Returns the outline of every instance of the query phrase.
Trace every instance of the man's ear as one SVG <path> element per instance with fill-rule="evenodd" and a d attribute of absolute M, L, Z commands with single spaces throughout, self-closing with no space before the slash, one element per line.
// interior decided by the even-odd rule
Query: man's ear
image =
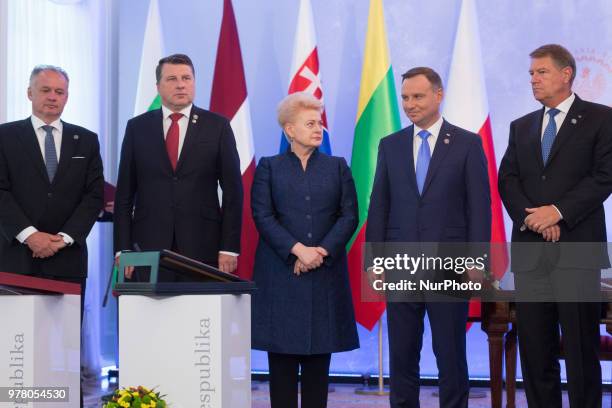
<path fill-rule="evenodd" d="M 435 91 L 436 95 L 436 96 L 440 102 L 441 102 L 444 96 L 444 92 L 442 86 Z"/>
<path fill-rule="evenodd" d="M 562 72 L 563 72 L 565 76 L 564 81 L 565 83 L 569 83 L 571 80 L 571 79 L 573 72 L 572 68 L 569 66 L 562 68 Z"/>

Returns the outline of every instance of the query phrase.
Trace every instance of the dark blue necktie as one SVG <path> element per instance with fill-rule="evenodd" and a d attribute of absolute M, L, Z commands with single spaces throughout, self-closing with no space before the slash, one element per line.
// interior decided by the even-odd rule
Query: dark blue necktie
<path fill-rule="evenodd" d="M 549 120 L 544 132 L 541 143 L 542 149 L 542 153 L 543 163 L 546 164 L 557 132 L 555 117 L 560 111 L 555 108 L 548 110 L 547 114 L 549 115 Z"/>
<path fill-rule="evenodd" d="M 45 163 L 48 176 L 50 181 L 52 182 L 57 170 L 58 164 L 57 154 L 54 140 L 52 132 L 54 128 L 48 125 L 42 127 L 46 134 L 44 146 L 45 150 Z"/>
<path fill-rule="evenodd" d="M 418 151 L 417 157 L 416 172 L 416 177 L 418 189 L 420 194 L 422 194 L 430 161 L 431 157 L 430 148 L 429 144 L 427 140 L 431 134 L 426 130 L 422 130 L 417 134 L 422 140 L 421 145 Z"/>

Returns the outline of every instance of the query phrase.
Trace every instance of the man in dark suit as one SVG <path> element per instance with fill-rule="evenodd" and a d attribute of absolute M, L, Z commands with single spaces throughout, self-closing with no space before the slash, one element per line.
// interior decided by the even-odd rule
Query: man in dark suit
<path fill-rule="evenodd" d="M 560 45 L 543 45 L 531 53 L 530 77 L 534 96 L 544 107 L 511 122 L 508 146 L 499 169 L 499 192 L 514 225 L 512 234 L 513 248 L 512 266 L 517 293 L 524 293 L 532 303 L 518 301 L 516 310 L 522 370 L 529 407 L 544 408 L 561 408 L 559 353 L 559 324 L 562 330 L 567 372 L 570 407 L 601 407 L 601 370 L 598 357 L 600 306 L 596 298 L 588 299 L 581 295 L 582 291 L 599 293 L 600 269 L 609 265 L 605 251 L 606 229 L 603 203 L 612 190 L 612 108 L 584 101 L 571 91 L 576 71 L 575 61 L 570 52 Z M 588 302 L 568 302 L 568 288 L 576 291 L 569 294 Z M 585 245 L 589 248 L 576 257 L 576 252 Z M 561 242 L 545 245 L 545 241 Z"/>
<path fill-rule="evenodd" d="M 366 238 L 367 243 L 394 242 L 412 243 L 425 242 L 488 242 L 490 238 L 491 209 L 486 160 L 480 138 L 476 135 L 446 122 L 438 111 L 443 98 L 442 82 L 438 74 L 430 68 L 418 67 L 407 71 L 403 76 L 401 95 L 403 110 L 414 124 L 382 139 L 379 146 L 378 160 L 368 215 Z M 387 302 L 387 315 L 390 355 L 391 408 L 419 407 L 419 362 L 422 343 L 424 313 L 428 313 L 433 339 L 433 346 L 439 370 L 440 406 L 444 408 L 467 408 L 469 388 L 465 343 L 465 330 L 468 313 L 467 301 L 443 302 L 432 301 L 428 293 L 422 293 L 422 301 Z"/>
<path fill-rule="evenodd" d="M 0 125 L 0 271 L 25 274 L 81 284 L 83 296 L 87 270 L 87 252 L 86 239 L 103 205 L 103 170 L 97 135 L 87 129 L 59 120 L 67 100 L 69 80 L 65 71 L 58 67 L 50 66 L 36 66 L 31 74 L 28 96 L 32 103 L 32 116 L 26 119 Z"/>
<path fill-rule="evenodd" d="M 115 201 L 114 226 L 114 245 L 116 251 L 137 249 L 146 250 L 172 249 L 186 256 L 218 267 L 224 272 L 232 272 L 236 269 L 240 243 L 243 194 L 239 159 L 232 130 L 227 119 L 193 105 L 195 78 L 193 64 L 187 55 L 176 54 L 161 59 L 156 70 L 157 87 L 162 103 L 161 109 L 150 111 L 131 119 L 127 125 L 122 147 Z M 170 273 L 160 273 L 160 279 L 173 281 L 181 278 Z M 223 192 L 221 207 L 217 191 L 219 184 Z M 128 268 L 125 275 L 130 277 L 132 271 Z"/>

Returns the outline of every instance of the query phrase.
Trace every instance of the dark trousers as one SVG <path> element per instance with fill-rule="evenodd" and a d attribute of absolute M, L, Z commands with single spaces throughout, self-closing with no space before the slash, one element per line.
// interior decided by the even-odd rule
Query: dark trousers
<path fill-rule="evenodd" d="M 573 297 L 588 300 L 591 293 L 595 290 L 599 293 L 599 271 L 589 270 L 553 270 L 545 268 L 537 271 L 531 271 L 515 274 L 516 291 L 528 300 L 534 292 L 546 300 L 552 299 L 557 301 L 535 302 L 516 302 L 517 323 L 521 365 L 527 400 L 529 408 L 562 408 L 560 370 L 560 326 L 567 374 L 570 408 L 600 408 L 602 403 L 601 368 L 599 360 L 600 338 L 599 326 L 600 322 L 601 305 L 596 297 L 593 302 L 572 302 L 564 301 Z M 572 288 L 576 289 L 574 293 L 568 293 Z"/>
<path fill-rule="evenodd" d="M 444 408 L 468 408 L 469 383 L 465 344 L 465 334 L 468 311 L 468 303 L 463 301 L 459 302 L 387 302 L 387 315 L 390 369 L 390 408 L 419 408 L 419 389 L 420 375 L 419 364 L 424 326 L 424 316 L 427 312 L 432 333 L 432 344 L 439 372 L 439 407 Z"/>
<path fill-rule="evenodd" d="M 327 404 L 329 373 L 331 354 L 303 355 L 272 353 L 268 352 L 271 408 L 298 408 L 298 374 L 301 368 L 301 408 L 325 408 Z"/>

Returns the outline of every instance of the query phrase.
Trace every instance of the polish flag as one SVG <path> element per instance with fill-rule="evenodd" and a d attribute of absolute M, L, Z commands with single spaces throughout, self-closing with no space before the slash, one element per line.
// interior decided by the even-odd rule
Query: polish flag
<path fill-rule="evenodd" d="M 311 5 L 310 0 L 301 0 L 300 3 L 294 47 L 288 94 L 299 92 L 307 92 L 312 94 L 323 102 L 323 93 L 321 83 L 319 68 L 319 63 L 314 25 Z M 331 155 L 331 150 L 326 115 L 325 111 L 322 112 L 323 130 L 323 142 L 318 150 Z M 288 143 L 283 135 L 281 135 L 280 149 L 280 153 L 285 152 L 288 147 Z"/>
<path fill-rule="evenodd" d="M 492 216 L 490 266 L 492 274 L 496 279 L 500 279 L 506 271 L 508 264 L 508 255 L 506 247 L 506 240 L 501 201 L 498 190 L 496 158 L 494 150 L 484 72 L 482 61 L 478 23 L 474 0 L 463 0 L 456 33 L 454 48 L 446 92 L 443 115 L 451 123 L 480 135 L 488 164 L 488 172 L 490 187 Z M 470 306 L 470 316 L 480 314 L 480 304 L 472 302 Z"/>
<path fill-rule="evenodd" d="M 238 261 L 237 276 L 246 279 L 252 279 L 255 252 L 258 240 L 258 234 L 251 215 L 250 206 L 251 188 L 255 170 L 255 159 L 251 125 L 251 121 L 246 84 L 237 27 L 231 0 L 224 0 L 223 14 L 211 94 L 210 110 L 229 118 L 235 137 L 240 160 L 240 164 L 244 194 L 242 227 L 241 236 L 241 251 Z"/>

